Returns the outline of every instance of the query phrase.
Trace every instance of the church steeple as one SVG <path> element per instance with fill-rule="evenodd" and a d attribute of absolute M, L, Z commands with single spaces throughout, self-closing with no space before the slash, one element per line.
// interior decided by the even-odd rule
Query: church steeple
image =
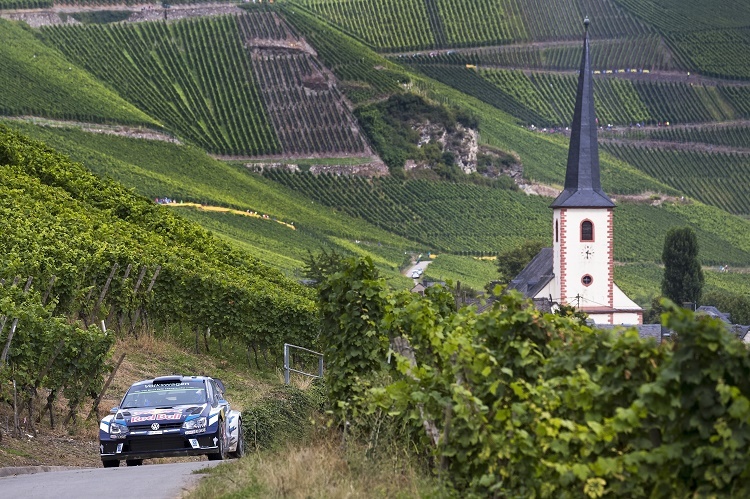
<path fill-rule="evenodd" d="M 590 22 L 587 17 L 584 21 L 585 32 L 582 57 L 578 82 L 567 165 L 564 189 L 551 205 L 552 208 L 607 208 L 616 206 L 601 188 L 599 159 L 597 139 L 597 126 L 594 105 L 592 73 L 590 63 L 588 28 Z"/>

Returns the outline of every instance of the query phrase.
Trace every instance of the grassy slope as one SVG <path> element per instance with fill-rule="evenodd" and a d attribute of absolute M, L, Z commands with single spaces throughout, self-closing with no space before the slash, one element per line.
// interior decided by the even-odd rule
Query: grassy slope
<path fill-rule="evenodd" d="M 259 259 L 288 271 L 301 267 L 308 249 L 314 252 L 321 246 L 337 248 L 339 252 L 354 253 L 334 238 L 372 242 L 372 256 L 386 252 L 388 265 L 378 265 L 391 278 L 398 278 L 397 266 L 402 262 L 396 256 L 413 247 L 413 243 L 385 231 L 322 207 L 300 195 L 248 172 L 244 167 L 214 160 L 197 148 L 103 134 L 92 134 L 75 129 L 45 128 L 17 122 L 7 124 L 62 151 L 100 175 L 109 176 L 149 198 L 169 197 L 173 199 L 254 211 L 295 224 L 296 232 L 270 220 L 260 220 L 233 215 L 185 211 L 181 212 L 190 218 L 205 223 L 206 227 L 249 250 Z"/>
<path fill-rule="evenodd" d="M 28 114 L 40 116 L 88 121 L 157 125 L 154 120 L 69 61 L 57 50 L 47 47 L 36 39 L 33 33 L 18 24 L 0 18 L 0 113 L 5 115 Z"/>

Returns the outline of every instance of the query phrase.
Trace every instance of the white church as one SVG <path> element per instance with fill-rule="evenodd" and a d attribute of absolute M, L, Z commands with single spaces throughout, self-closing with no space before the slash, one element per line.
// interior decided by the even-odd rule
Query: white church
<path fill-rule="evenodd" d="M 643 323 L 643 309 L 625 295 L 614 282 L 614 248 L 613 213 L 615 205 L 601 188 L 596 119 L 594 107 L 592 72 L 590 66 L 588 28 L 589 22 L 587 18 L 584 22 L 586 29 L 571 134 L 564 189 L 550 206 L 553 210 L 552 225 L 553 246 L 542 250 L 510 284 L 508 289 L 514 289 L 535 300 L 547 300 L 552 303 L 573 306 L 585 313 L 598 325 L 637 325 Z"/>

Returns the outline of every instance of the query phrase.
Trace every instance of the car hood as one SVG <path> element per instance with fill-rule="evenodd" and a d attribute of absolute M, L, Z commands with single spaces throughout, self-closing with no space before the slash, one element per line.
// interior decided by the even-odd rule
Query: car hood
<path fill-rule="evenodd" d="M 163 423 L 167 423 L 171 422 L 175 423 L 184 422 L 189 416 L 198 415 L 205 412 L 208 404 L 192 404 L 190 405 L 184 405 L 167 408 L 137 408 L 123 409 L 117 412 L 116 420 L 120 420 L 124 419 L 128 426 L 149 424 L 154 422 Z"/>

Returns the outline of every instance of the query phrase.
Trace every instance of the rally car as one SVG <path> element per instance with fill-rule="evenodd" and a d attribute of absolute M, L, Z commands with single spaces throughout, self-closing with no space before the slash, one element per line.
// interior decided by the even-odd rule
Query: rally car
<path fill-rule="evenodd" d="M 118 467 L 122 459 L 129 466 L 141 465 L 143 459 L 161 457 L 207 455 L 209 460 L 222 460 L 228 457 L 241 457 L 245 450 L 242 429 L 241 413 L 231 409 L 229 402 L 224 398 L 224 387 L 221 381 L 209 377 L 172 375 L 138 382 L 130 387 L 119 405 L 113 408 L 110 414 L 101 420 L 99 435 L 101 460 L 104 467 Z"/>

